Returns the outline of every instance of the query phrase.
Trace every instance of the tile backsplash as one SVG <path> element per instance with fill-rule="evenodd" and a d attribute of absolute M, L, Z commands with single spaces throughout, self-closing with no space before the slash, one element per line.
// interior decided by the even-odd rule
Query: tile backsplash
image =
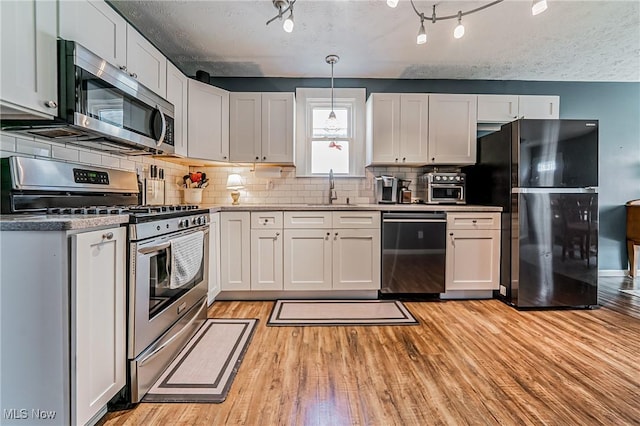
<path fill-rule="evenodd" d="M 0 157 L 17 156 L 39 157 L 133 171 L 147 175 L 150 164 L 156 165 L 165 170 L 165 203 L 170 204 L 181 204 L 184 200 L 181 185 L 184 175 L 196 171 L 206 172 L 211 184 L 203 190 L 202 205 L 231 205 L 230 190 L 226 189 L 227 176 L 232 173 L 240 174 L 244 182 L 244 188 L 240 190 L 240 204 L 285 204 L 292 203 L 311 204 L 324 203 L 328 201 L 329 187 L 328 178 L 305 177 L 295 178 L 295 167 L 282 167 L 279 177 L 257 177 L 251 166 L 226 165 L 211 167 L 191 167 L 148 156 L 133 156 L 117 155 L 22 135 L 18 135 L 7 132 L 0 132 Z M 362 178 L 335 177 L 336 203 L 345 203 L 348 197 L 351 204 L 374 203 L 373 177 L 385 174 L 392 175 L 412 181 L 410 188 L 414 190 L 417 176 L 424 172 L 424 168 L 386 167 L 371 167 L 366 169 L 366 176 Z"/>

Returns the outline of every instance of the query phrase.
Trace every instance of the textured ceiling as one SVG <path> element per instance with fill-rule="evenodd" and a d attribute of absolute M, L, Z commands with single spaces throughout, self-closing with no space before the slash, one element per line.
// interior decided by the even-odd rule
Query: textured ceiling
<path fill-rule="evenodd" d="M 297 0 L 294 9 L 295 28 L 292 33 L 283 32 L 281 20 L 265 25 L 276 13 L 271 0 L 203 1 L 150 1 L 125 0 L 109 2 L 188 75 L 195 75 L 196 70 L 204 70 L 217 77 L 328 77 L 330 70 L 324 59 L 327 54 L 338 54 L 341 59 L 334 69 L 336 78 L 472 79 L 561 81 L 640 81 L 640 1 L 574 1 L 548 0 L 549 9 L 535 18 L 530 11 L 531 1 L 509 0 L 463 18 L 467 34 L 457 41 L 452 35 L 456 20 L 425 22 L 429 42 L 419 46 L 414 43 L 420 22 L 409 1 L 401 0 L 395 9 L 388 8 L 385 1 L 321 0 Z M 442 0 L 435 3 L 438 16 L 455 15 L 458 10 L 470 10 L 488 2 Z M 415 1 L 416 7 L 427 16 L 431 15 L 432 2 Z"/>

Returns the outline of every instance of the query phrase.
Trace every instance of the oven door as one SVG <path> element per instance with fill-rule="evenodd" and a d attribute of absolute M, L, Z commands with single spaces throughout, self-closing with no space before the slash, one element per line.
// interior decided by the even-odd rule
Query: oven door
<path fill-rule="evenodd" d="M 464 203 L 465 199 L 465 195 L 464 186 L 460 185 L 442 184 L 431 184 L 429 190 L 429 202 L 438 203 Z"/>
<path fill-rule="evenodd" d="M 208 225 L 178 233 L 131 243 L 130 248 L 130 257 L 131 263 L 129 292 L 128 355 L 131 360 L 136 357 L 162 335 L 204 297 L 206 296 L 208 284 L 208 256 L 209 234 Z M 171 247 L 171 240 L 197 231 L 204 231 L 203 246 L 195 250 L 193 255 L 202 257 L 199 269 L 191 279 L 178 287 L 172 288 L 170 283 Z"/>

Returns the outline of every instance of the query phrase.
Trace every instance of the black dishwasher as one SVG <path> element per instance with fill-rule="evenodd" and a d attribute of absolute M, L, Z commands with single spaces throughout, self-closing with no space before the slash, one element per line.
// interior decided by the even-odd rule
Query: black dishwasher
<path fill-rule="evenodd" d="M 381 298 L 390 297 L 410 297 L 437 296 L 445 291 L 446 218 L 446 213 L 442 211 L 434 212 L 384 212 L 382 219 L 382 280 L 380 294 Z"/>

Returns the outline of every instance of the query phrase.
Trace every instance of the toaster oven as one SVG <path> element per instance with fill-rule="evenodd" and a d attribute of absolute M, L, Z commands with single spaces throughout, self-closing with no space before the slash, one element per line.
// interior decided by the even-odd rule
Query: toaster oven
<path fill-rule="evenodd" d="M 430 172 L 424 174 L 418 178 L 417 187 L 417 196 L 427 204 L 466 204 L 466 177 L 464 173 L 458 172 Z"/>

